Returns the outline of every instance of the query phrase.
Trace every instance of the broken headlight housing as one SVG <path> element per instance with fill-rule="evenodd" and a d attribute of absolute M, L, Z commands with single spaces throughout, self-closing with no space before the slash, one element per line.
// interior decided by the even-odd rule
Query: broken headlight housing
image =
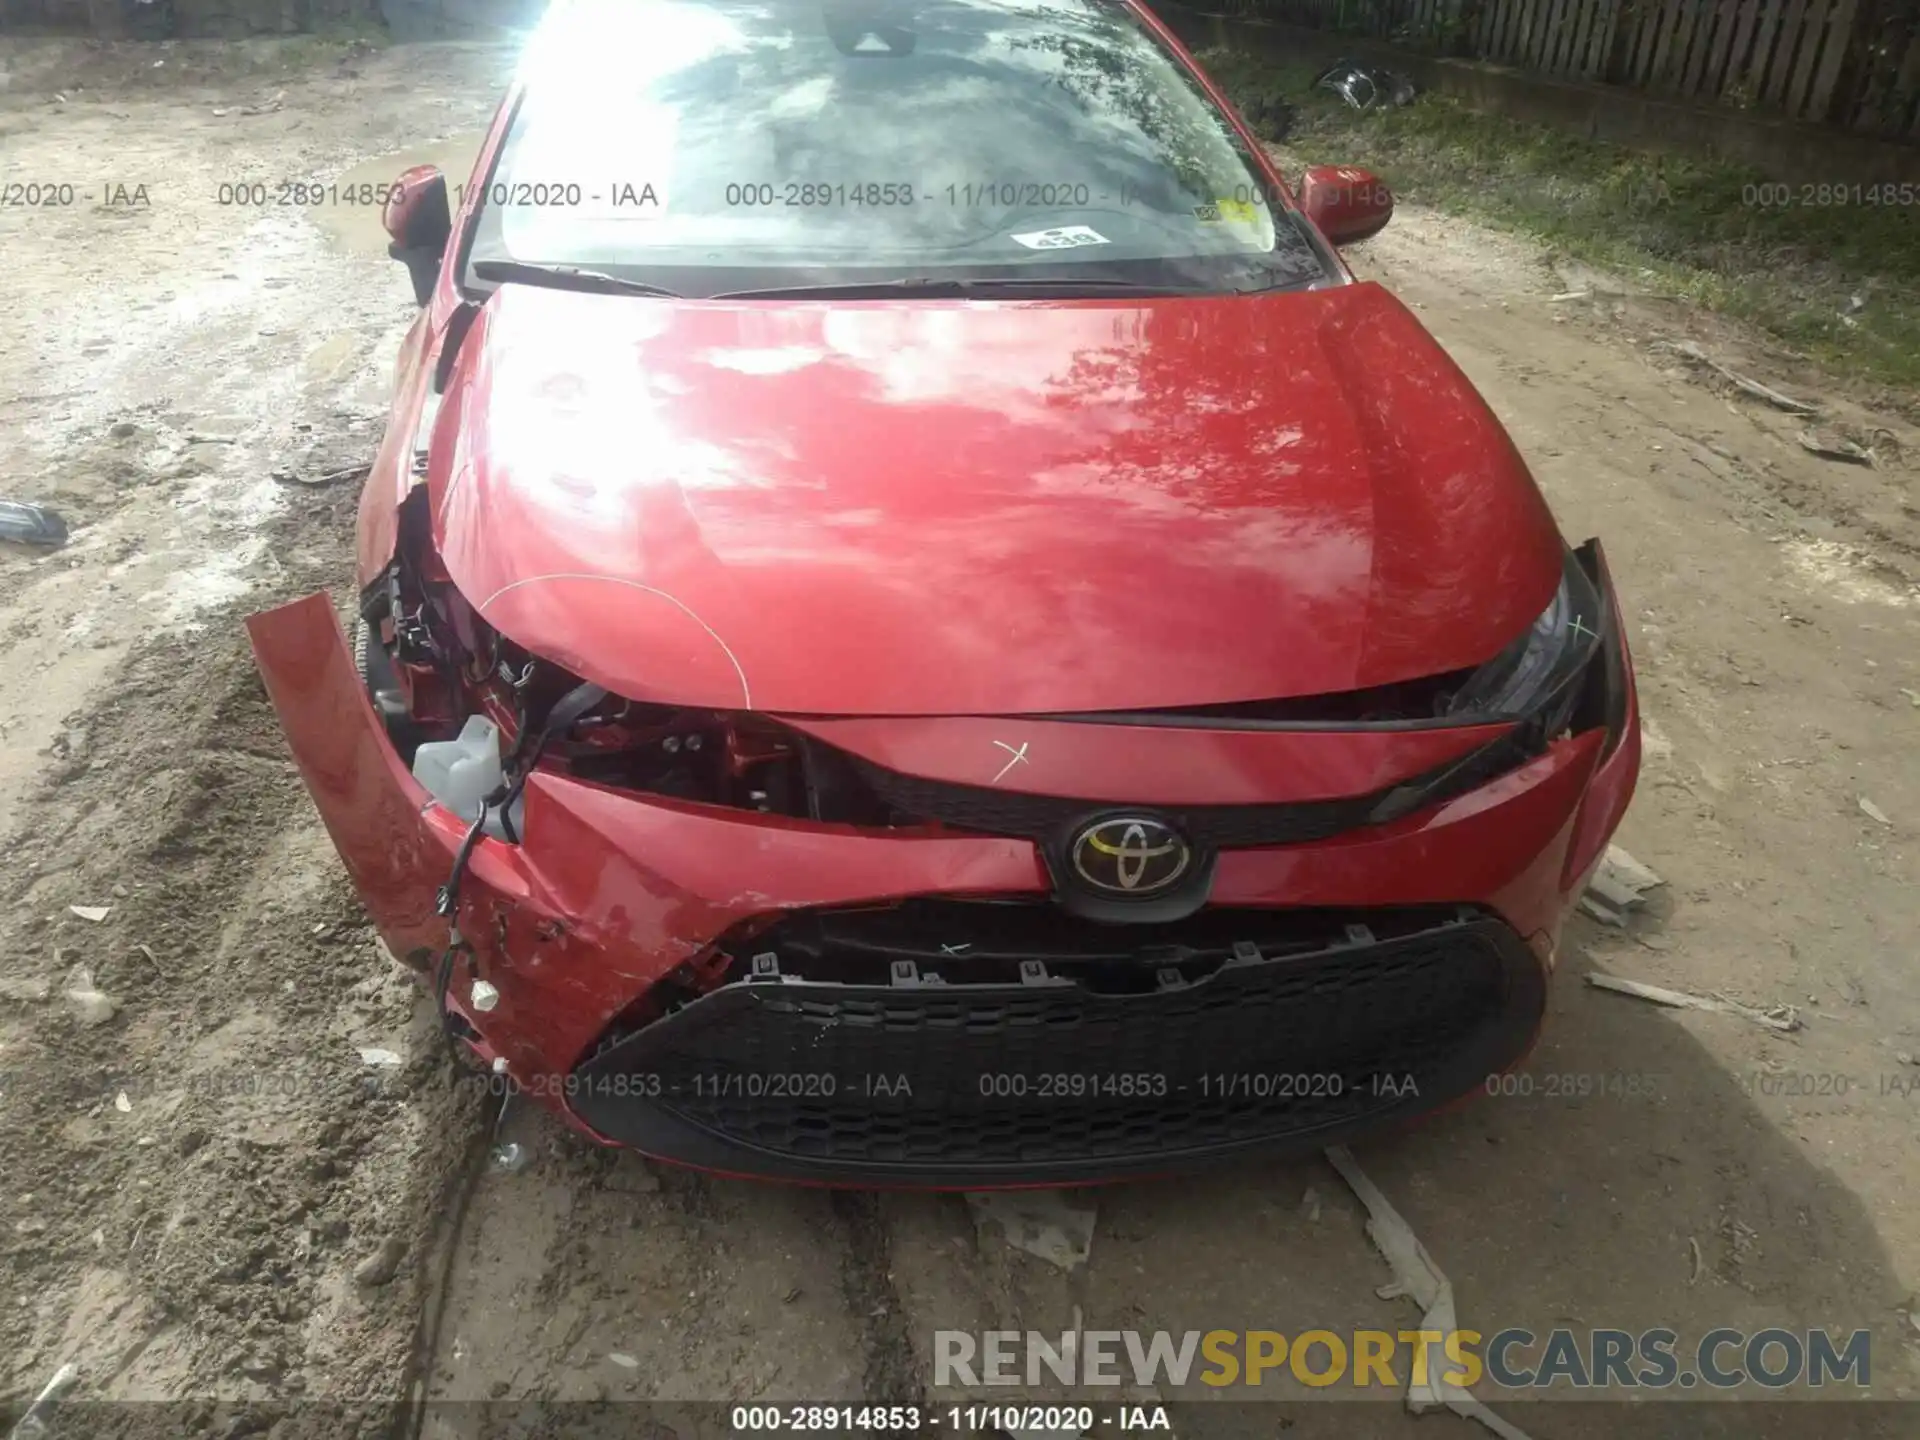
<path fill-rule="evenodd" d="M 1565 554 L 1562 582 L 1546 608 L 1516 640 L 1472 674 L 1450 699 L 1446 713 L 1455 716 L 1535 721 L 1543 738 L 1549 738 L 1567 729 L 1581 692 L 1581 682 L 1601 642 L 1604 623 L 1603 601 L 1597 587 L 1572 552 Z"/>

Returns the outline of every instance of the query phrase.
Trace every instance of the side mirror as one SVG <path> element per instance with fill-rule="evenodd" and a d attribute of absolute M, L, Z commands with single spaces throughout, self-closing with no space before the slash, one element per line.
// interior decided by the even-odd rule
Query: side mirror
<path fill-rule="evenodd" d="M 1393 212 L 1393 197 L 1387 186 L 1368 170 L 1343 166 L 1319 166 L 1306 169 L 1302 176 L 1299 195 L 1303 211 L 1334 245 L 1347 245 L 1368 239 L 1385 227 Z"/>
<path fill-rule="evenodd" d="M 391 188 L 382 211 L 382 225 L 390 237 L 389 256 L 406 264 L 418 304 L 426 306 L 437 280 L 442 257 L 453 228 L 445 177 L 437 167 L 423 164 L 404 171 Z"/>

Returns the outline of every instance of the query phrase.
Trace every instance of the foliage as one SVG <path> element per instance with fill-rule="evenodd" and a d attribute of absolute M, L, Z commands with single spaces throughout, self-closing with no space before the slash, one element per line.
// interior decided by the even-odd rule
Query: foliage
<path fill-rule="evenodd" d="M 1907 387 L 1920 387 L 1920 186 L 1908 186 L 1907 203 L 1868 204 L 1852 186 L 1787 184 L 1742 167 L 1715 160 L 1643 152 L 1591 142 L 1565 132 L 1472 112 L 1452 97 L 1430 93 L 1403 109 L 1363 113 L 1311 85 L 1316 70 L 1309 62 L 1283 63 L 1234 47 L 1203 52 L 1200 62 L 1251 120 L 1277 101 L 1296 107 L 1288 146 L 1314 161 L 1368 166 L 1404 199 L 1535 235 L 1572 256 L 1751 322 L 1839 370 Z"/>

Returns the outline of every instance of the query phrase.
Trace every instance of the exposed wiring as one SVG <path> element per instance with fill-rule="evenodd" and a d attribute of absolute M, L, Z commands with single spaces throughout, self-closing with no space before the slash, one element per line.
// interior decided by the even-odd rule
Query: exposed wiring
<path fill-rule="evenodd" d="M 525 746 L 527 731 L 523 723 L 516 751 L 513 777 L 486 797 L 456 852 L 448 879 L 436 894 L 436 913 L 449 921 L 450 942 L 440 961 L 435 990 L 436 1005 L 450 1042 L 455 1038 L 452 1012 L 448 1004 L 456 953 L 472 950 L 461 935 L 458 923 L 458 904 L 463 879 L 490 813 L 497 813 L 506 838 L 518 844 L 520 838 L 510 816 L 550 739 L 568 730 L 608 695 L 603 687 L 583 682 L 562 696 L 549 711 L 530 747 Z M 524 746 L 529 753 L 520 761 L 517 751 Z"/>

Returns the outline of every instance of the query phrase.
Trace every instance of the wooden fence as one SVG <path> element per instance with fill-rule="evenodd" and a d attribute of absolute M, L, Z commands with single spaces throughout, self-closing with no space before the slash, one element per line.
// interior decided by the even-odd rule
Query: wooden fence
<path fill-rule="evenodd" d="M 1920 140 L 1920 0 L 1226 0 L 1226 8 L 1235 13 L 1346 33 L 1365 34 L 1568 78 L 1598 81 L 1666 95 L 1725 103 L 1893 139 Z"/>

